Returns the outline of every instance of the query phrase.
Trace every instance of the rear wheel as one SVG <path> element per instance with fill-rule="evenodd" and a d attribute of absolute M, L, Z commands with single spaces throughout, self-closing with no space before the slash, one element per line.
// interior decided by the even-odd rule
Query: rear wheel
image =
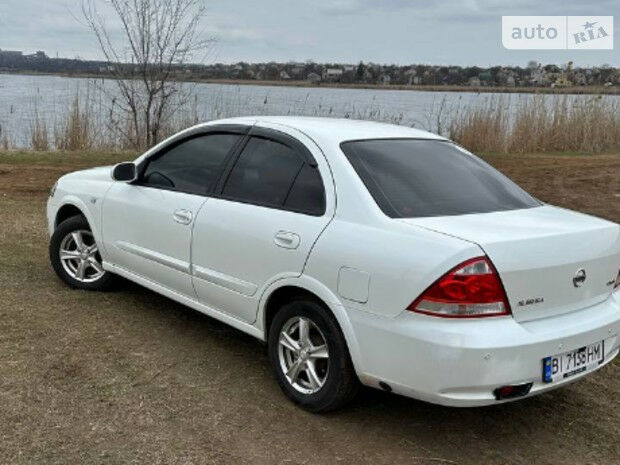
<path fill-rule="evenodd" d="M 288 397 L 303 408 L 313 412 L 324 412 L 337 409 L 353 399 L 357 391 L 359 383 L 354 371 L 346 343 L 338 325 L 331 313 L 320 303 L 310 300 L 303 299 L 291 302 L 283 306 L 275 316 L 269 332 L 268 349 L 271 363 L 274 369 L 279 385 Z"/>
<path fill-rule="evenodd" d="M 75 216 L 64 221 L 58 225 L 51 237 L 49 251 L 51 264 L 56 273 L 65 283 L 74 288 L 89 290 L 102 291 L 110 287 L 114 278 L 112 274 L 103 269 L 101 255 L 87 220 L 82 216 Z"/>

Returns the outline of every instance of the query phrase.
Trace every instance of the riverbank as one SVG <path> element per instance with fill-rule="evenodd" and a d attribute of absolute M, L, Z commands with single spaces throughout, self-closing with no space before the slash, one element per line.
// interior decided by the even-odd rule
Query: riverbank
<path fill-rule="evenodd" d="M 182 82 L 250 86 L 318 88 L 354 89 L 378 90 L 436 92 L 504 93 L 509 94 L 542 94 L 565 95 L 620 95 L 620 86 L 589 86 L 547 87 L 473 86 L 443 85 L 402 85 L 362 83 L 349 83 L 327 82 L 314 83 L 302 80 L 257 80 L 235 79 L 208 79 L 186 78 L 178 80 Z M 58 76 L 70 78 L 103 79 L 113 79 L 113 77 L 99 74 L 87 73 L 45 73 L 29 71 L 12 71 L 0 70 L 0 74 L 43 76 Z"/>

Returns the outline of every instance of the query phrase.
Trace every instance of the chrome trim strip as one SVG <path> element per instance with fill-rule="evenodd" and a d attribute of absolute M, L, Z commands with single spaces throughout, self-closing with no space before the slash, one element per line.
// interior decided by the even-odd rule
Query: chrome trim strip
<path fill-rule="evenodd" d="M 256 285 L 239 279 L 216 271 L 195 265 L 193 265 L 193 273 L 194 277 L 204 280 L 213 284 L 218 285 L 246 296 L 250 297 L 254 295 L 258 289 Z"/>
<path fill-rule="evenodd" d="M 141 257 L 171 268 L 184 273 L 189 274 L 190 272 L 190 264 L 186 262 L 168 256 L 124 241 L 118 241 L 114 244 L 119 248 L 124 251 Z"/>

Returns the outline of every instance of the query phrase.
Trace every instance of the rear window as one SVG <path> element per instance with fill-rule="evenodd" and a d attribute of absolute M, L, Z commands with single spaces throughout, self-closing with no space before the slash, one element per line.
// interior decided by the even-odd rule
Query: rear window
<path fill-rule="evenodd" d="M 441 216 L 469 214 L 528 208 L 539 206 L 539 202 L 502 174 L 480 159 L 450 142 L 434 140 L 412 139 L 380 139 L 346 142 L 341 144 L 342 149 L 378 205 L 386 215 L 395 218 Z"/>

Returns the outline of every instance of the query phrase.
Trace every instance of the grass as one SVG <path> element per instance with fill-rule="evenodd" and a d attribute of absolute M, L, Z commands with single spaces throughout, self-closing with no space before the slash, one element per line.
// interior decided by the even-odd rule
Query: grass
<path fill-rule="evenodd" d="M 579 383 L 521 402 L 482 409 L 448 409 L 366 389 L 351 408 L 325 416 L 312 415 L 293 406 L 283 397 L 274 381 L 262 346 L 250 337 L 138 286 L 125 284 L 115 292 L 99 294 L 70 290 L 55 277 L 48 263 L 44 207 L 50 187 L 62 173 L 134 157 L 129 153 L 92 152 L 34 153 L 0 153 L 0 464 L 95 464 L 108 463 L 199 464 L 348 463 L 380 465 L 398 463 L 429 464 L 440 463 L 477 464 L 613 464 L 620 458 L 620 362 L 616 361 Z M 572 156 L 524 154 L 485 157 L 542 200 L 620 221 L 620 161 L 620 155 Z"/>

